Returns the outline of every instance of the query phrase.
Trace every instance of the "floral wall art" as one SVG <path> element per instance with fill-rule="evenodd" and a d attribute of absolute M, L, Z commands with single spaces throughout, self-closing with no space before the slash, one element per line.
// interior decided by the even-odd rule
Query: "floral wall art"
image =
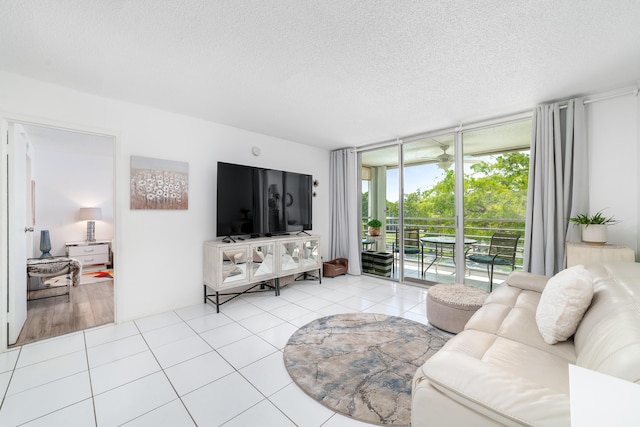
<path fill-rule="evenodd" d="M 176 161 L 158 159 L 139 156 L 131 156 L 130 201 L 131 209 L 150 209 L 183 210 L 188 209 L 188 163 Z"/>

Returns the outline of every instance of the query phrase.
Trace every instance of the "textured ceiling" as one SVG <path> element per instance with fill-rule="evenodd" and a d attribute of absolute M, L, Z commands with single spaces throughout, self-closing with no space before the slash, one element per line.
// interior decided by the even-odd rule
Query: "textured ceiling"
<path fill-rule="evenodd" d="M 0 0 L 0 69 L 111 98 L 148 105 L 307 144 L 333 148 L 367 144 L 529 109 L 539 103 L 636 84 L 640 76 L 640 0 L 564 0 L 465 1 L 233 0 L 40 0 Z"/>

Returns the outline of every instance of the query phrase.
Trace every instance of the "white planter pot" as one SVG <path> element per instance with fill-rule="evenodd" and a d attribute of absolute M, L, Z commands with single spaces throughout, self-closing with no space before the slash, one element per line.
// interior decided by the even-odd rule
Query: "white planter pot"
<path fill-rule="evenodd" d="M 607 225 L 601 224 L 591 224 L 589 225 L 582 225 L 582 241 L 588 244 L 599 245 L 604 245 L 606 242 L 608 237 L 607 232 Z"/>

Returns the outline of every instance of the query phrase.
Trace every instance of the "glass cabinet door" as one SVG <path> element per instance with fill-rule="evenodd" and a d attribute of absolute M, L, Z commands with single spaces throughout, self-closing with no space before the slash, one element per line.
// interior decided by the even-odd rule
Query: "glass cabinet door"
<path fill-rule="evenodd" d="M 317 267 L 320 265 L 319 242 L 316 238 L 311 240 L 307 240 L 302 243 L 302 249 L 300 255 L 300 268 L 313 267 Z"/>
<path fill-rule="evenodd" d="M 295 241 L 293 242 L 286 242 L 280 243 L 280 271 L 294 271 L 299 269 L 300 249 L 299 242 Z"/>
<path fill-rule="evenodd" d="M 220 251 L 220 255 L 222 259 L 222 272 L 221 283 L 224 285 L 232 283 L 236 283 L 248 280 L 248 272 L 247 268 L 248 254 L 248 248 L 244 247 L 240 248 L 236 247 L 234 248 L 222 248 Z"/>
<path fill-rule="evenodd" d="M 252 279 L 266 279 L 274 276 L 275 272 L 274 253 L 275 244 L 271 243 L 266 243 L 258 245 L 252 246 L 251 250 L 252 254 L 251 273 Z"/>

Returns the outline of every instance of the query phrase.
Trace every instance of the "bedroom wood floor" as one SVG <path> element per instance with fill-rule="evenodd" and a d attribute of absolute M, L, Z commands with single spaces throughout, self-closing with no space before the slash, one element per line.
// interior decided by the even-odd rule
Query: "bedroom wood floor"
<path fill-rule="evenodd" d="M 28 301 L 27 306 L 27 319 L 15 346 L 21 345 L 39 340 L 114 322 L 114 303 L 113 280 L 101 282 L 71 287 L 70 294 L 70 301 L 64 296 Z"/>

